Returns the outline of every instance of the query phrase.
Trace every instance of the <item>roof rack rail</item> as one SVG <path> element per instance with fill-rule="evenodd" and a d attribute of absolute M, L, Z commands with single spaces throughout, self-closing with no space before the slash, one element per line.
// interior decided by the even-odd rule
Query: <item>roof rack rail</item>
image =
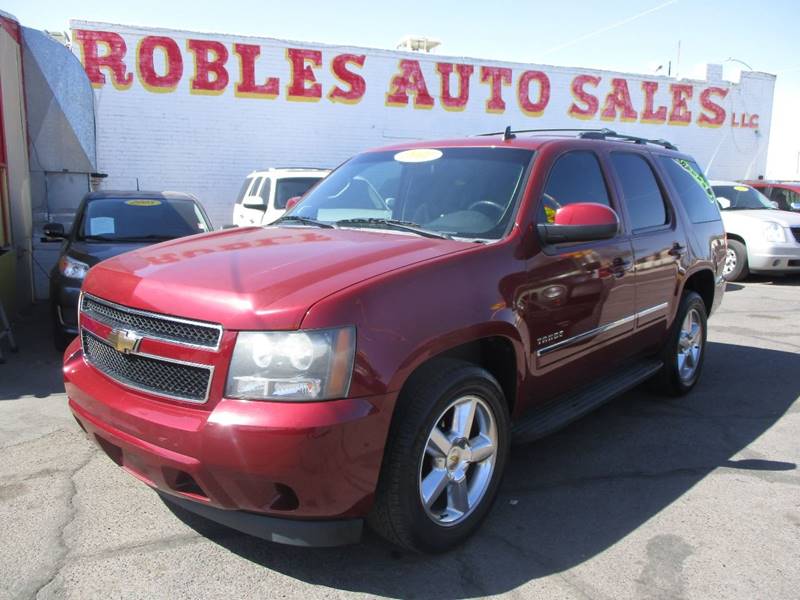
<path fill-rule="evenodd" d="M 330 170 L 324 167 L 314 167 L 292 166 L 289 167 L 269 167 L 268 171 L 269 170 L 306 170 L 311 171 Z"/>
<path fill-rule="evenodd" d="M 652 139 L 618 133 L 612 130 L 606 128 L 598 129 L 560 128 L 538 129 L 528 129 L 512 130 L 509 125 L 504 131 L 476 134 L 479 136 L 486 136 L 503 135 L 504 140 L 514 139 L 515 134 L 526 133 L 577 133 L 579 138 L 588 139 L 607 139 L 629 141 L 639 144 L 652 144 L 660 146 L 670 150 L 678 150 L 677 146 L 666 140 L 662 139 Z"/>

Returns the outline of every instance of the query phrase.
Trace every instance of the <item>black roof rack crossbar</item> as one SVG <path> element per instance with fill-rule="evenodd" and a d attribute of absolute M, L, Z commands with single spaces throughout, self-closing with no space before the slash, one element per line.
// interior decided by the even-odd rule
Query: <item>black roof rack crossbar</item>
<path fill-rule="evenodd" d="M 503 135 L 503 140 L 513 139 L 515 134 L 526 133 L 577 133 L 579 138 L 588 139 L 607 139 L 629 141 L 639 144 L 651 144 L 658 145 L 670 150 L 678 150 L 677 146 L 666 140 L 662 139 L 652 139 L 618 133 L 612 130 L 606 128 L 598 129 L 560 128 L 538 129 L 528 129 L 512 130 L 509 126 L 503 131 L 477 134 L 480 136 L 488 136 Z"/>

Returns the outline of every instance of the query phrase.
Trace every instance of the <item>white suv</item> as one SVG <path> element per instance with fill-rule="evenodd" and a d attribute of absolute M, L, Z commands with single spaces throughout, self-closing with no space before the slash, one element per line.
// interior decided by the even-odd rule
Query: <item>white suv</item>
<path fill-rule="evenodd" d="M 729 282 L 746 278 L 749 272 L 762 273 L 800 273 L 800 213 L 778 210 L 773 202 L 749 185 L 730 181 L 710 181 L 721 211 L 726 232 L 728 248 L 723 275 Z"/>
<path fill-rule="evenodd" d="M 291 197 L 300 196 L 326 176 L 331 170 L 314 168 L 271 168 L 263 171 L 254 171 L 247 176 L 237 198 L 233 213 L 233 224 L 238 227 L 269 224 L 284 214 L 287 202 Z"/>

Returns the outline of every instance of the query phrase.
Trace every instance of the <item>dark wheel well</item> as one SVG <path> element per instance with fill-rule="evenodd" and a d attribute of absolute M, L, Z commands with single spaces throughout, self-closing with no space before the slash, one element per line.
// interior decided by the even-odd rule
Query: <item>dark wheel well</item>
<path fill-rule="evenodd" d="M 509 410 L 512 415 L 517 391 L 517 366 L 515 350 L 511 341 L 503 337 L 496 336 L 476 340 L 454 347 L 433 357 L 418 367 L 411 375 L 407 381 L 412 379 L 413 375 L 423 367 L 438 359 L 449 358 L 459 359 L 474 364 L 487 370 L 495 378 L 502 388 Z"/>
<path fill-rule="evenodd" d="M 694 291 L 700 295 L 706 308 L 706 315 L 710 314 L 713 304 L 715 289 L 715 279 L 713 274 L 710 270 L 704 269 L 693 274 L 686 282 L 684 286 L 684 290 L 690 290 Z"/>
<path fill-rule="evenodd" d="M 746 246 L 746 242 L 745 241 L 741 236 L 734 234 L 730 233 L 726 233 L 726 238 L 729 239 L 737 240 L 738 241 Z"/>

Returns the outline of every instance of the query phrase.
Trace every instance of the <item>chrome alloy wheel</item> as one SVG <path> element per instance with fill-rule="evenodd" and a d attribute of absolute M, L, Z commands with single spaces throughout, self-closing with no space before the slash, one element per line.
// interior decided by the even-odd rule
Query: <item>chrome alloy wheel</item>
<path fill-rule="evenodd" d="M 480 503 L 490 484 L 496 463 L 497 449 L 497 426 L 493 412 L 488 403 L 478 396 L 467 395 L 455 399 L 438 418 L 429 434 L 420 464 L 419 475 L 419 494 L 425 512 L 436 523 L 443 526 L 453 526 L 467 518 Z"/>
<path fill-rule="evenodd" d="M 687 313 L 682 324 L 679 336 L 677 352 L 677 366 L 679 376 L 682 382 L 687 383 L 691 382 L 697 371 L 701 354 L 703 349 L 703 326 L 698 312 L 696 308 L 692 308 Z"/>
<path fill-rule="evenodd" d="M 728 248 L 726 254 L 725 260 L 723 268 L 723 275 L 728 275 L 733 272 L 736 268 L 737 264 L 737 258 L 736 254 L 732 248 Z"/>

